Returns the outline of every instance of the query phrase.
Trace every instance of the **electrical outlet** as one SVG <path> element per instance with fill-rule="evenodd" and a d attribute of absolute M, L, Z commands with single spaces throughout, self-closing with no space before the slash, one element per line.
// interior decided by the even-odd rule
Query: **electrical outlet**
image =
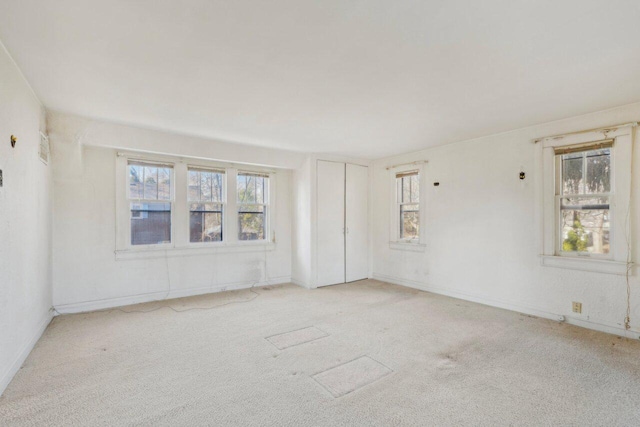
<path fill-rule="evenodd" d="M 575 313 L 581 313 L 582 311 L 582 303 L 580 302 L 574 302 L 576 301 L 572 302 L 572 311 Z"/>

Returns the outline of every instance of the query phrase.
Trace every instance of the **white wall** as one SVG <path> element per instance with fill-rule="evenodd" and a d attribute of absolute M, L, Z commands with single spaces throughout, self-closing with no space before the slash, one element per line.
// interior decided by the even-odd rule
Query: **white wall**
<path fill-rule="evenodd" d="M 51 319 L 51 184 L 52 180 L 51 169 L 38 159 L 40 137 L 39 130 L 46 131 L 44 109 L 0 42 L 0 150 L 0 168 L 3 172 L 4 185 L 0 190 L 0 395 L 6 387 L 25 359 Z M 15 149 L 10 146 L 10 134 L 17 136 L 18 140 Z"/>
<path fill-rule="evenodd" d="M 306 287 L 311 287 L 311 186 L 311 156 L 307 156 L 301 167 L 294 171 L 293 178 L 293 226 L 292 257 L 292 281 L 297 284 Z"/>
<path fill-rule="evenodd" d="M 76 312 L 139 302 L 247 287 L 257 284 L 290 282 L 291 278 L 291 237 L 292 209 L 291 170 L 281 169 L 276 173 L 276 229 L 277 241 L 272 251 L 260 246 L 244 252 L 211 252 L 196 250 L 186 254 L 181 250 L 180 256 L 164 255 L 149 259 L 116 259 L 114 254 L 115 246 L 115 191 L 116 149 L 106 147 L 112 144 L 124 148 L 141 148 L 158 139 L 163 154 L 186 155 L 182 136 L 93 121 L 58 113 L 48 113 L 49 136 L 57 148 L 53 158 L 55 195 L 54 201 L 53 290 L 53 305 L 61 312 Z M 186 144 L 192 157 L 209 158 L 225 161 L 239 161 L 244 158 L 251 159 L 251 163 L 279 167 L 297 164 L 303 157 L 296 153 L 259 150 L 247 155 L 244 145 L 233 151 L 228 148 L 212 154 L 207 141 L 200 141 L 203 150 L 197 152 L 198 145 Z"/>
<path fill-rule="evenodd" d="M 372 184 L 372 272 L 376 278 L 522 312 L 553 318 L 565 316 L 569 323 L 625 335 L 623 324 L 626 310 L 626 284 L 624 276 L 570 270 L 541 266 L 539 257 L 541 230 L 538 218 L 539 196 L 536 192 L 536 181 L 542 178 L 536 167 L 534 138 L 640 120 L 640 103 L 598 113 L 540 125 L 520 130 L 438 147 L 374 162 Z M 426 211 L 426 253 L 391 249 L 389 244 L 391 199 L 390 194 L 390 174 L 385 167 L 418 160 L 428 160 L 425 170 L 427 186 Z M 640 288 L 638 278 L 632 277 L 632 333 L 626 334 L 638 338 L 640 330 Z M 638 158 L 636 154 L 634 182 L 634 197 L 638 198 Z M 571 313 L 571 301 L 582 301 L 582 314 Z M 521 168 L 528 174 L 523 182 L 518 177 Z M 632 239 L 638 241 L 637 229 Z M 432 186 L 436 180 L 441 186 Z"/>

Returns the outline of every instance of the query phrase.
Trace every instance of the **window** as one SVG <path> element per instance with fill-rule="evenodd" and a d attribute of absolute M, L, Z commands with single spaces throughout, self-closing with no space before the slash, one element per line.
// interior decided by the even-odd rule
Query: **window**
<path fill-rule="evenodd" d="M 630 248 L 636 221 L 631 209 L 632 193 L 639 194 L 632 187 L 633 130 L 635 123 L 542 138 L 535 140 L 537 153 L 536 163 L 542 178 L 535 182 L 539 206 L 538 213 L 538 223 L 541 228 L 540 259 L 543 266 L 621 275 L 627 274 L 630 262 L 634 261 Z"/>
<path fill-rule="evenodd" d="M 420 217 L 420 205 L 419 196 L 420 192 L 419 175 L 419 171 L 415 170 L 396 174 L 396 194 L 398 218 L 399 235 L 399 239 L 405 241 L 416 241 L 419 239 Z"/>
<path fill-rule="evenodd" d="M 131 238 L 130 245 L 157 245 L 171 242 L 172 172 L 172 166 L 168 165 L 129 161 L 128 165 L 129 179 L 129 201 Z"/>
<path fill-rule="evenodd" d="M 259 169 L 238 171 L 233 165 L 192 159 L 188 160 L 168 156 L 151 154 L 143 158 L 141 153 L 125 153 L 116 154 L 116 233 L 115 237 L 116 259 L 137 259 L 165 256 L 181 256 L 190 253 L 247 252 L 259 250 L 275 250 L 276 193 L 278 182 L 274 173 Z"/>
<path fill-rule="evenodd" d="M 606 255 L 610 253 L 610 242 L 611 214 L 610 207 L 612 194 L 611 179 L 611 154 L 612 140 L 595 145 L 591 144 L 574 147 L 561 147 L 555 150 L 557 166 L 560 178 L 557 182 L 556 199 L 560 228 L 558 235 L 560 239 L 559 244 L 559 250 L 562 254 L 585 255 Z"/>
<path fill-rule="evenodd" d="M 188 168 L 188 185 L 189 227 L 190 242 L 215 242 L 223 240 L 224 185 L 224 180 L 225 172 L 222 170 L 212 170 L 196 168 Z"/>
<path fill-rule="evenodd" d="M 250 240 L 265 240 L 267 235 L 266 225 L 269 206 L 269 175 L 256 173 L 242 172 L 238 172 L 237 177 L 237 197 L 238 219 L 238 239 L 243 241 Z"/>

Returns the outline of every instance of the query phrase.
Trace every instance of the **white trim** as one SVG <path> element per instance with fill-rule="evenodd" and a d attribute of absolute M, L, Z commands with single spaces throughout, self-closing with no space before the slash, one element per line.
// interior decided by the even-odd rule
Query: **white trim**
<path fill-rule="evenodd" d="M 0 396 L 1 396 L 23 364 L 41 337 L 53 318 L 52 310 L 48 310 L 46 314 L 38 326 L 31 338 L 23 347 L 14 360 L 14 362 L 10 365 L 8 370 L 0 380 Z"/>
<path fill-rule="evenodd" d="M 393 242 L 393 241 L 388 243 L 391 250 L 400 250 L 418 252 L 426 252 L 426 245 L 415 242 L 409 242 L 403 241 Z"/>
<path fill-rule="evenodd" d="M 122 250 L 115 250 L 115 260 L 145 259 L 183 257 L 188 256 L 197 256 L 221 253 L 239 253 L 258 252 L 273 251 L 277 248 L 275 243 L 262 241 L 250 241 L 233 243 L 215 242 L 207 243 L 206 246 L 194 246 L 193 244 L 183 247 L 168 247 L 150 248 L 143 250 L 136 249 Z"/>
<path fill-rule="evenodd" d="M 563 134 L 559 134 L 535 139 L 534 143 L 543 142 L 545 146 L 555 146 L 568 145 L 573 143 L 565 141 L 574 138 L 580 140 L 584 139 L 584 134 L 600 134 L 609 135 L 609 137 L 616 136 L 627 133 L 629 129 L 637 126 L 638 122 L 631 122 L 629 123 L 611 126 L 602 127 L 580 131 L 571 132 Z M 623 132 L 618 132 L 621 128 Z"/>
<path fill-rule="evenodd" d="M 291 280 L 290 282 L 295 285 L 299 286 L 306 289 L 313 289 L 302 281 L 297 279 L 291 278 Z"/>
<path fill-rule="evenodd" d="M 565 323 L 589 329 L 612 334 L 632 339 L 636 339 L 640 338 L 640 331 L 634 330 L 625 330 L 623 325 L 615 324 L 611 324 L 606 322 L 580 319 L 572 316 L 566 316 L 535 308 L 527 307 L 509 302 L 497 300 L 477 295 L 473 295 L 453 290 L 431 286 L 421 282 L 374 273 L 372 278 L 378 280 L 393 284 L 399 285 L 454 298 L 512 311 Z"/>
<path fill-rule="evenodd" d="M 561 268 L 594 272 L 606 274 L 625 275 L 627 270 L 627 264 L 628 263 L 610 260 L 585 257 L 567 256 L 555 256 L 541 255 L 541 265 L 548 267 L 554 267 Z"/>
<path fill-rule="evenodd" d="M 238 290 L 270 285 L 275 285 L 291 283 L 291 276 L 283 276 L 256 282 L 233 282 L 212 286 L 164 291 L 153 292 L 129 296 L 82 302 L 58 305 L 53 308 L 60 314 L 64 314 L 81 313 L 142 303 L 214 293 L 233 290 Z"/>

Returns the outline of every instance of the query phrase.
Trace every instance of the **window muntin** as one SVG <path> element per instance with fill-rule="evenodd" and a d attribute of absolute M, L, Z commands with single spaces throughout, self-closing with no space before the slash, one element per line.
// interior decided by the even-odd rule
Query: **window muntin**
<path fill-rule="evenodd" d="M 560 167 L 559 184 L 556 193 L 557 214 L 559 219 L 559 251 L 564 254 L 583 255 L 596 255 L 605 256 L 610 253 L 611 243 L 611 199 L 613 195 L 611 181 L 611 145 L 601 145 L 597 147 L 589 146 L 574 148 L 570 147 L 556 150 L 557 163 Z"/>
<path fill-rule="evenodd" d="M 188 190 L 189 220 L 189 238 L 191 243 L 214 242 L 218 242 L 223 240 L 223 221 L 225 198 L 225 193 L 224 189 L 225 181 L 225 172 L 222 170 L 212 170 L 200 168 L 188 168 Z"/>
<path fill-rule="evenodd" d="M 419 195 L 420 191 L 419 178 L 419 171 L 415 170 L 396 174 L 397 201 L 397 211 L 399 214 L 399 239 L 407 241 L 415 241 L 419 240 L 420 215 L 420 206 Z"/>
<path fill-rule="evenodd" d="M 238 239 L 243 241 L 250 240 L 266 240 L 267 232 L 267 217 L 269 209 L 269 175 L 265 174 L 246 172 L 238 172 L 237 177 L 237 198 L 238 220 Z"/>
<path fill-rule="evenodd" d="M 130 214 L 130 244 L 134 246 L 143 245 L 154 245 L 171 243 L 172 179 L 173 167 L 170 165 L 128 161 L 129 181 L 129 190 L 128 194 Z"/>

